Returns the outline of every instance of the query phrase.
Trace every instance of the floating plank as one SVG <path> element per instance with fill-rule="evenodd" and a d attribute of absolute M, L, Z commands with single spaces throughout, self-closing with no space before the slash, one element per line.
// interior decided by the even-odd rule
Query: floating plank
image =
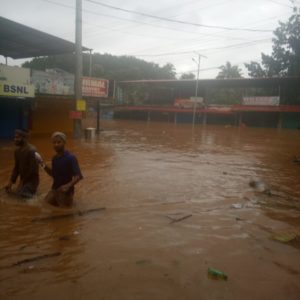
<path fill-rule="evenodd" d="M 170 219 L 171 219 L 170 225 L 171 224 L 177 222 L 179 222 L 188 218 L 192 216 L 192 214 L 188 214 L 190 215 L 186 215 L 179 218 L 175 218 L 170 216 L 166 216 Z"/>

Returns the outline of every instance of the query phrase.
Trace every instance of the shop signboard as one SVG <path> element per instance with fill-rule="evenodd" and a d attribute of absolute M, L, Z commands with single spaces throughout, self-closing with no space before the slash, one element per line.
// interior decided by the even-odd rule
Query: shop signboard
<path fill-rule="evenodd" d="M 36 93 L 40 94 L 59 95 L 74 95 L 74 75 L 59 69 L 50 69 L 43 71 L 33 70 L 32 75 L 32 81 L 35 87 Z"/>
<path fill-rule="evenodd" d="M 190 99 L 194 104 L 194 102 L 198 104 L 203 104 L 204 102 L 204 98 L 202 97 L 190 97 Z"/>
<path fill-rule="evenodd" d="M 201 107 L 203 107 L 204 103 L 204 101 L 203 97 L 191 97 L 189 98 L 179 98 L 175 99 L 174 106 L 178 108 L 193 108 L 194 106 L 198 108 Z"/>
<path fill-rule="evenodd" d="M 108 93 L 109 81 L 105 79 L 94 78 L 90 77 L 83 77 L 82 80 L 82 95 L 88 97 L 106 98 L 108 97 Z"/>
<path fill-rule="evenodd" d="M 33 98 L 35 95 L 34 90 L 34 86 L 32 85 L 20 84 L 4 81 L 0 81 L 0 96 L 8 97 L 25 98 Z"/>
<path fill-rule="evenodd" d="M 77 111 L 86 111 L 86 101 L 82 99 L 78 100 L 76 102 L 76 107 Z"/>
<path fill-rule="evenodd" d="M 213 105 L 208 105 L 207 108 L 209 110 L 213 112 L 213 111 L 221 113 L 231 112 L 231 106 L 229 105 L 218 105 L 214 104 L 216 105 L 211 104 Z"/>
<path fill-rule="evenodd" d="M 280 103 L 280 97 L 278 96 L 259 96 L 255 97 L 255 96 L 253 97 L 243 97 L 243 105 L 247 105 L 258 106 L 256 105 L 265 106 L 278 106 Z"/>
<path fill-rule="evenodd" d="M 82 119 L 82 112 L 80 111 L 70 111 L 69 114 L 69 118 L 72 119 Z"/>
<path fill-rule="evenodd" d="M 27 98 L 31 98 L 35 96 L 34 90 L 34 86 L 30 84 L 30 69 L 17 67 L 13 67 L 4 65 L 0 65 L 0 97 Z"/>

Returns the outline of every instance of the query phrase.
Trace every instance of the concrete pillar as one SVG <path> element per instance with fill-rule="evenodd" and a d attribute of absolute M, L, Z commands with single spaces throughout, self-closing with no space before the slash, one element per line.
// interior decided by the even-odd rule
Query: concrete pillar
<path fill-rule="evenodd" d="M 204 125 L 208 124 L 207 123 L 207 115 L 204 111 L 202 121 L 203 126 Z"/>
<path fill-rule="evenodd" d="M 95 100 L 97 101 L 97 128 L 96 133 L 99 134 L 100 132 L 100 99 Z"/>
<path fill-rule="evenodd" d="M 278 119 L 277 128 L 280 129 L 282 128 L 282 121 L 283 117 L 282 112 L 279 112 Z"/>
<path fill-rule="evenodd" d="M 240 127 L 242 123 L 242 114 L 240 111 L 238 114 L 238 126 Z"/>

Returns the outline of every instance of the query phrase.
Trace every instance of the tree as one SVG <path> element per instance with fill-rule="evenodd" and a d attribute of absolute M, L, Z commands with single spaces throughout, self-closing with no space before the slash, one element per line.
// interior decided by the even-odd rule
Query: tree
<path fill-rule="evenodd" d="M 261 65 L 257 62 L 252 61 L 252 62 L 248 64 L 246 63 L 245 62 L 245 66 L 248 70 L 248 74 L 250 77 L 254 77 L 259 78 L 268 77 L 267 71 L 263 69 Z"/>
<path fill-rule="evenodd" d="M 102 78 L 117 80 L 130 80 L 153 79 L 175 79 L 176 74 L 174 65 L 168 63 L 161 67 L 157 64 L 138 59 L 132 56 L 115 56 L 108 54 L 104 54 L 94 53 L 92 57 L 92 76 Z M 53 68 L 59 68 L 71 73 L 75 73 L 75 59 L 74 54 L 65 54 L 63 55 L 59 55 L 33 59 L 24 63 L 22 67 L 26 67 L 39 70 L 43 70 Z M 85 54 L 83 56 L 83 76 L 89 76 L 89 55 Z"/>
<path fill-rule="evenodd" d="M 218 104 L 227 104 L 225 105 L 232 104 L 237 104 L 241 102 L 242 94 L 240 89 L 234 88 L 236 89 L 230 88 L 213 88 L 209 90 L 208 95 L 211 102 L 211 103 Z M 216 78 L 219 79 L 225 79 L 242 78 L 240 67 L 232 65 L 231 64 L 230 62 L 226 62 L 226 64 L 221 66 L 220 68 L 220 72 L 218 74 Z"/>
<path fill-rule="evenodd" d="M 180 77 L 180 79 L 185 80 L 191 79 L 195 79 L 195 75 L 191 72 L 187 72 L 189 73 L 183 73 Z"/>
<path fill-rule="evenodd" d="M 163 67 L 160 68 L 162 72 L 163 77 L 160 79 L 175 79 L 176 71 L 174 65 L 170 63 L 165 64 Z"/>
<path fill-rule="evenodd" d="M 249 76 L 253 77 L 296 76 L 300 76 L 300 9 L 295 7 L 294 8 L 293 13 L 286 23 L 279 22 L 279 27 L 273 32 L 274 36 L 272 50 L 272 55 L 261 54 L 262 61 L 261 66 L 259 63 L 252 61 L 248 64 L 244 64 L 248 71 Z"/>
<path fill-rule="evenodd" d="M 219 79 L 240 78 L 242 77 L 241 73 L 241 69 L 237 66 L 232 66 L 230 62 L 226 62 L 226 64 L 221 66 L 220 69 L 221 70 L 218 74 L 216 78 Z"/>

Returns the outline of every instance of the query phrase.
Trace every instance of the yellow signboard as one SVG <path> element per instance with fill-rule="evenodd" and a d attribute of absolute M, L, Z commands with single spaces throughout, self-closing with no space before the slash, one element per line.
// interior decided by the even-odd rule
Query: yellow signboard
<path fill-rule="evenodd" d="M 5 81 L 1 82 L 0 80 L 0 96 L 15 97 L 20 97 L 24 98 L 31 97 L 31 98 L 35 96 L 35 90 L 33 85 L 29 85 L 23 84 L 12 83 Z"/>
<path fill-rule="evenodd" d="M 76 103 L 76 107 L 77 111 L 86 111 L 86 101 L 84 100 L 77 100 Z"/>

